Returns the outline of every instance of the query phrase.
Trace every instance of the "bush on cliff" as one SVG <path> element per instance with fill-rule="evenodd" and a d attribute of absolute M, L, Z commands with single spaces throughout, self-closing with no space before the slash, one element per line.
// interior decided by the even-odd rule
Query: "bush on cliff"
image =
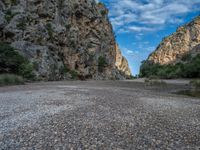
<path fill-rule="evenodd" d="M 8 44 L 0 43 L 0 74 L 5 74 L 3 73 L 11 74 L 15 74 L 21 76 L 26 79 L 28 79 L 30 80 L 34 78 L 33 70 L 33 66 L 26 58 L 21 55 L 13 48 L 9 45 Z"/>
<path fill-rule="evenodd" d="M 107 63 L 106 64 L 106 60 L 105 57 L 101 56 L 99 56 L 98 61 L 98 68 L 99 72 L 103 72 L 104 69 Z"/>

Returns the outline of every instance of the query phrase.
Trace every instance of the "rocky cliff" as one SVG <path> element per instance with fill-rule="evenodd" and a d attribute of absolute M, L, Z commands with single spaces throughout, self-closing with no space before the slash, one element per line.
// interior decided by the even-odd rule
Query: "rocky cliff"
<path fill-rule="evenodd" d="M 76 75 L 81 78 L 106 79 L 123 79 L 131 74 L 127 61 L 121 54 L 117 46 L 112 28 L 107 16 L 108 11 L 103 4 L 94 2 L 96 0 L 18 0 L 0 0 L 0 38 L 1 42 L 7 43 L 16 49 L 33 63 L 36 76 L 39 78 L 47 80 L 57 80 L 71 77 L 71 76 Z"/>
<path fill-rule="evenodd" d="M 194 19 L 194 20 L 187 24 L 178 28 L 176 32 L 169 36 L 163 39 L 163 40 L 161 43 L 153 53 L 149 56 L 148 61 L 150 61 L 154 63 L 158 63 L 162 65 L 167 64 L 172 64 L 181 61 L 181 58 L 187 54 L 190 53 L 193 55 L 195 55 L 200 52 L 200 16 Z"/>
<path fill-rule="evenodd" d="M 118 70 L 120 70 L 121 74 L 124 74 L 128 79 L 131 75 L 131 72 L 129 66 L 128 68 L 129 65 L 127 59 L 124 57 L 123 57 L 119 48 L 117 44 L 115 50 L 116 48 L 116 65 Z"/>

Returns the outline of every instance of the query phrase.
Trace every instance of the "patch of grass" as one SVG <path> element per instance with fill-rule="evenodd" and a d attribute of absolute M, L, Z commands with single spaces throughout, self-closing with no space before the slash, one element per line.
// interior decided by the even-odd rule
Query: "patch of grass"
<path fill-rule="evenodd" d="M 156 79 L 145 79 L 145 84 L 149 86 L 167 86 L 167 83 L 165 81 Z"/>
<path fill-rule="evenodd" d="M 15 85 L 24 84 L 24 79 L 20 76 L 12 74 L 1 74 L 0 77 L 0 86 L 9 85 Z"/>

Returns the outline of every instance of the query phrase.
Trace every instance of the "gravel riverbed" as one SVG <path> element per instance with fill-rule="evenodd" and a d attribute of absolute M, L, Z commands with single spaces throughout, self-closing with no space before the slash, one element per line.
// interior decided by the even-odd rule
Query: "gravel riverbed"
<path fill-rule="evenodd" d="M 45 150 L 57 149 L 61 150 L 76 149 L 120 149 L 153 149 L 163 150 L 167 149 L 182 150 L 198 150 L 200 147 L 200 99 L 180 95 L 170 94 L 177 90 L 187 88 L 187 85 L 169 85 L 166 87 L 148 87 L 141 83 L 126 81 L 70 81 L 68 82 L 52 82 L 30 83 L 26 85 L 16 86 L 0 87 L 0 149 L 3 150 L 34 150 L 38 149 Z"/>

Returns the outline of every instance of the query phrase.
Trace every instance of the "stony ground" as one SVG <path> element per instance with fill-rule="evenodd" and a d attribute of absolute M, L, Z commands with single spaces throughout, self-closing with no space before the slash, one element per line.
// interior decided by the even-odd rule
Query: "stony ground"
<path fill-rule="evenodd" d="M 148 87 L 140 83 L 125 81 L 88 81 L 84 82 L 78 81 L 74 82 L 59 82 L 37 83 L 19 86 L 1 87 L 0 90 L 0 149 L 5 150 L 13 150 L 24 149 L 33 150 L 40 149 L 45 150 L 58 149 L 62 150 L 69 149 L 139 149 L 159 149 L 163 150 L 168 149 L 191 150 L 200 148 L 200 99 L 198 99 L 172 94 L 170 93 L 176 90 L 187 88 L 184 84 L 180 85 L 169 85 L 166 87 Z"/>

